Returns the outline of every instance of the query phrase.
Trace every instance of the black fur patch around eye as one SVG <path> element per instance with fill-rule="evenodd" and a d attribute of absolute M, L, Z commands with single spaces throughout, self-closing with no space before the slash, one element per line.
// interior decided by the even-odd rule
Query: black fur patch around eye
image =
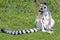
<path fill-rule="evenodd" d="M 45 6 L 44 9 L 46 8 Z"/>

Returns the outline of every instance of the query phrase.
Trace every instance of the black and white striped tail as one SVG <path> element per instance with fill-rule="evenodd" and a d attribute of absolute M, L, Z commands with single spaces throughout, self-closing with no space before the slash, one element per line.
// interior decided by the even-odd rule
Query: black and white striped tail
<path fill-rule="evenodd" d="M 39 30 L 36 28 L 24 30 L 13 30 L 15 31 L 9 30 L 3 28 L 0 30 L 4 33 L 15 35 L 22 34 L 28 33 L 37 32 Z"/>

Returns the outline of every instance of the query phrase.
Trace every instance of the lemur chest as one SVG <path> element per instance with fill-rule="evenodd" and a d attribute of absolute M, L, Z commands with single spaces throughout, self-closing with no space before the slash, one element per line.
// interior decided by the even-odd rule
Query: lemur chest
<path fill-rule="evenodd" d="M 50 16 L 48 12 L 47 12 L 43 14 L 43 20 L 49 20 Z"/>
<path fill-rule="evenodd" d="M 42 18 L 43 22 L 43 23 L 47 25 L 49 22 L 50 15 L 49 15 L 47 11 L 46 13 L 44 13 Z"/>

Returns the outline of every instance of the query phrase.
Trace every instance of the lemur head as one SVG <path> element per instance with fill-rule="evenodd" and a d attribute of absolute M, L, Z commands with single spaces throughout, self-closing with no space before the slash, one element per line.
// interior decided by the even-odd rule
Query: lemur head
<path fill-rule="evenodd" d="M 48 9 L 46 5 L 46 3 L 45 3 L 41 4 L 41 5 L 39 9 L 39 12 L 46 12 Z"/>

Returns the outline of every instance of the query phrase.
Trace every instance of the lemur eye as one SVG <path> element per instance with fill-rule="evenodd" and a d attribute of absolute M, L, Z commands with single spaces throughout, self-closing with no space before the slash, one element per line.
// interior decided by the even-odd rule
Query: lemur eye
<path fill-rule="evenodd" d="M 45 6 L 44 9 L 46 8 Z"/>

